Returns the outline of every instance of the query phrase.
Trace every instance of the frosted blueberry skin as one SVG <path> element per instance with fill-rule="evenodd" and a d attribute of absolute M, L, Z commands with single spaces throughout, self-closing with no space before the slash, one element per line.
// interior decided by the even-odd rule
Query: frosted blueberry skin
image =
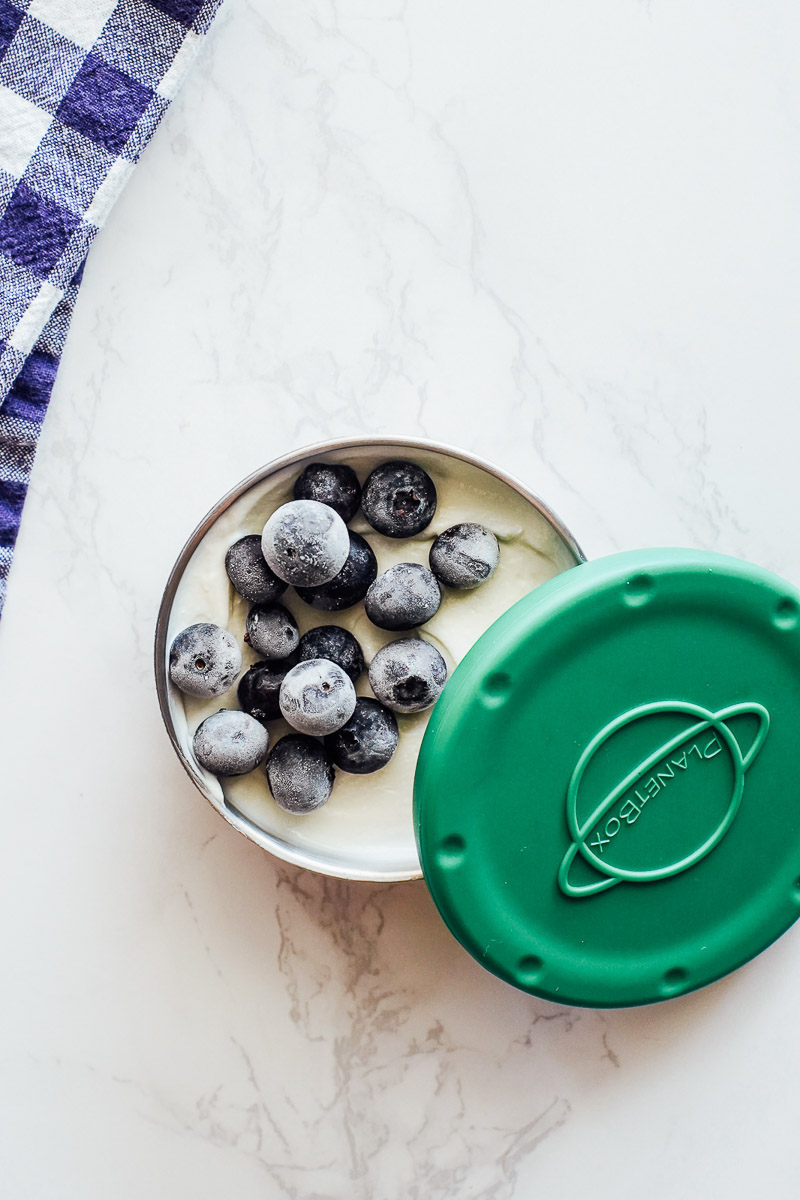
<path fill-rule="evenodd" d="M 322 744 L 314 738 L 301 734 L 291 734 L 279 739 L 266 762 L 266 774 L 269 787 L 273 797 L 280 808 L 293 815 L 305 815 L 321 807 L 330 797 L 334 782 L 334 768 Z"/>
<path fill-rule="evenodd" d="M 301 637 L 299 647 L 299 661 L 307 661 L 313 659 L 326 659 L 335 663 L 342 668 L 354 684 L 364 670 L 364 657 L 360 644 L 351 632 L 338 626 L 329 625 L 313 628 Z"/>
<path fill-rule="evenodd" d="M 401 563 L 388 568 L 371 585 L 365 597 L 365 611 L 370 620 L 379 628 L 396 631 L 404 631 L 418 627 L 432 618 L 440 607 L 442 596 L 438 581 L 429 569 L 417 563 Z"/>
<path fill-rule="evenodd" d="M 349 554 L 343 567 L 336 577 L 323 585 L 313 588 L 297 587 L 297 594 L 307 603 L 316 609 L 326 611 L 340 611 L 349 608 L 363 600 L 370 585 L 377 577 L 377 560 L 369 544 L 360 534 L 349 531 Z"/>
<path fill-rule="evenodd" d="M 269 743 L 269 735 L 265 728 L 249 714 L 235 710 L 223 709 L 205 719 L 195 732 L 193 743 L 195 758 L 202 767 L 219 777 L 229 777 L 249 773 L 265 758 Z"/>
<path fill-rule="evenodd" d="M 332 508 L 315 500 L 295 500 L 282 505 L 269 519 L 264 526 L 261 543 L 263 556 L 271 569 L 279 578 L 294 586 L 315 587 L 328 582 L 340 572 L 348 556 L 350 545 L 347 527 L 337 512 Z"/>
<path fill-rule="evenodd" d="M 266 659 L 285 659 L 297 649 L 300 639 L 299 629 L 293 616 L 282 604 L 255 605 L 250 609 L 246 621 L 246 640 L 256 652 Z"/>
<path fill-rule="evenodd" d="M 377 652 L 369 668 L 369 682 L 376 697 L 381 703 L 395 711 L 406 713 L 422 711 L 429 708 L 435 703 L 442 691 L 447 677 L 447 667 L 441 654 L 428 642 L 419 638 L 405 638 L 388 643 Z"/>
<path fill-rule="evenodd" d="M 286 674 L 295 663 L 292 659 L 282 659 L 255 663 L 241 678 L 238 685 L 237 694 L 240 707 L 262 724 L 279 719 L 281 715 L 279 700 L 280 686 Z"/>
<path fill-rule="evenodd" d="M 203 698 L 210 698 L 223 694 L 232 686 L 241 669 L 242 659 L 240 648 L 235 638 L 229 631 L 210 623 L 198 623 L 183 630 L 172 641 L 169 656 L 169 673 L 172 683 L 184 693 Z"/>
<path fill-rule="evenodd" d="M 324 736 L 342 727 L 350 718 L 355 708 L 356 698 L 353 684 L 341 667 L 331 661 L 322 659 L 312 659 L 298 664 L 286 674 L 280 688 L 279 701 L 282 715 L 292 727 L 300 732 L 315 736 Z"/>
<path fill-rule="evenodd" d="M 273 572 L 264 559 L 261 548 L 261 537 L 256 533 L 241 538 L 228 549 L 225 558 L 225 568 L 231 583 L 238 594 L 252 603 L 271 603 L 279 599 L 289 586 Z"/>
<path fill-rule="evenodd" d="M 418 465 L 402 460 L 393 460 L 376 467 L 365 482 L 362 494 L 362 510 L 369 524 L 380 533 L 392 538 L 406 538 L 416 535 L 429 525 L 436 511 L 437 495 L 435 486 L 430 476 Z"/>
<path fill-rule="evenodd" d="M 397 720 L 391 711 L 372 698 L 363 697 L 357 699 L 354 713 L 348 722 L 339 730 L 325 738 L 325 745 L 335 765 L 346 772 L 354 774 L 368 774 L 381 769 L 390 761 L 397 747 L 399 738 Z"/>
<path fill-rule="evenodd" d="M 346 523 L 352 520 L 359 508 L 361 497 L 361 486 L 353 469 L 347 466 L 321 463 L 313 463 L 306 467 L 295 483 L 293 493 L 296 500 L 304 499 L 317 501 L 333 508 Z"/>
<path fill-rule="evenodd" d="M 431 569 L 438 579 L 447 586 L 459 590 L 467 590 L 475 588 L 492 576 L 499 562 L 500 550 L 496 535 L 479 524 L 466 522 L 455 525 L 439 534 L 432 544 L 429 556 Z"/>

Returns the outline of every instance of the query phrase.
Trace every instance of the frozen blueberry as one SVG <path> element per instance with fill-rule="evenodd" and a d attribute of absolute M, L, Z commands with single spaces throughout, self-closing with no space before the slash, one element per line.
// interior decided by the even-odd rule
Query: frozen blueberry
<path fill-rule="evenodd" d="M 279 701 L 282 714 L 289 724 L 300 732 L 318 736 L 324 736 L 340 728 L 348 721 L 354 710 L 356 699 L 353 684 L 341 667 L 331 661 L 322 659 L 312 659 L 298 664 L 287 673 L 280 688 Z"/>
<path fill-rule="evenodd" d="M 297 624 L 290 611 L 278 603 L 269 605 L 254 605 L 249 611 L 246 622 L 246 639 L 255 651 L 266 659 L 285 659 L 297 648 L 300 638 Z"/>
<path fill-rule="evenodd" d="M 232 585 L 239 595 L 252 603 L 271 603 L 279 599 L 286 590 L 287 584 L 275 575 L 264 559 L 261 548 L 261 537 L 256 533 L 241 538 L 228 549 L 225 558 L 225 568 Z"/>
<path fill-rule="evenodd" d="M 362 650 L 357 640 L 351 632 L 338 626 L 328 625 L 311 629 L 301 637 L 299 647 L 299 661 L 307 661 L 313 659 L 326 659 L 339 665 L 355 684 L 364 669 L 364 658 Z"/>
<path fill-rule="evenodd" d="M 419 533 L 429 525 L 436 511 L 437 499 L 436 489 L 430 476 L 420 467 L 410 462 L 395 460 L 379 465 L 370 475 L 364 485 L 362 496 L 362 510 L 369 524 L 379 532 L 391 538 L 406 538 Z"/>
<path fill-rule="evenodd" d="M 359 508 L 361 497 L 361 487 L 354 471 L 349 466 L 320 463 L 313 463 L 306 467 L 294 485 L 294 499 L 299 500 L 314 500 L 327 505 L 335 510 L 346 523 L 352 520 Z"/>
<path fill-rule="evenodd" d="M 262 553 L 268 565 L 279 578 L 296 586 L 315 587 L 334 578 L 344 566 L 349 550 L 348 530 L 342 519 L 333 508 L 314 500 L 295 500 L 281 506 L 267 521 L 262 534 Z"/>
<path fill-rule="evenodd" d="M 245 774 L 253 770 L 265 757 L 269 743 L 269 735 L 266 729 L 249 714 L 236 710 L 223 709 L 205 719 L 198 728 L 193 739 L 194 754 L 200 765 L 217 776 L 226 777 Z"/>
<path fill-rule="evenodd" d="M 221 695 L 231 687 L 240 671 L 242 663 L 241 651 L 234 637 L 229 631 L 210 623 L 199 623 L 186 628 L 177 635 L 171 645 L 169 657 L 169 675 L 174 685 L 187 694 L 205 698 Z"/>
<path fill-rule="evenodd" d="M 291 814 L 300 815 L 309 813 L 322 806 L 330 796 L 334 781 L 334 768 L 322 744 L 313 738 L 302 734 L 289 734 L 277 742 L 266 763 L 266 774 L 270 790 L 278 806 Z"/>
<path fill-rule="evenodd" d="M 409 630 L 423 624 L 434 616 L 441 604 L 441 590 L 436 578 L 427 567 L 414 563 L 401 563 L 388 568 L 371 584 L 365 599 L 365 610 L 370 620 L 380 628 L 399 631 Z"/>
<path fill-rule="evenodd" d="M 325 738 L 325 746 L 337 767 L 352 774 L 366 774 L 379 770 L 389 762 L 395 752 L 399 738 L 397 722 L 393 713 L 375 700 L 370 698 L 358 698 L 352 718 L 341 729 Z"/>
<path fill-rule="evenodd" d="M 377 574 L 377 560 L 367 541 L 361 535 L 349 531 L 350 548 L 346 562 L 335 578 L 320 586 L 312 588 L 298 587 L 297 592 L 302 599 L 316 609 L 327 611 L 340 611 L 350 607 L 362 600 Z"/>
<path fill-rule="evenodd" d="M 440 581 L 451 588 L 466 590 L 477 587 L 493 574 L 498 564 L 500 551 L 497 539 L 493 533 L 479 524 L 466 522 L 455 525 L 439 534 L 432 545 L 429 556 L 431 569 Z"/>
<path fill-rule="evenodd" d="M 238 699 L 241 708 L 254 717 L 262 724 L 280 718 L 279 692 L 281 684 L 286 674 L 295 663 L 290 659 L 259 662 L 250 667 L 240 680 L 237 691 Z"/>
<path fill-rule="evenodd" d="M 444 686 L 447 676 L 446 664 L 440 653 L 427 641 L 417 638 L 405 638 L 388 643 L 377 652 L 369 668 L 369 680 L 373 691 L 380 702 L 393 710 L 406 713 L 420 711 L 431 707 L 437 700 Z"/>

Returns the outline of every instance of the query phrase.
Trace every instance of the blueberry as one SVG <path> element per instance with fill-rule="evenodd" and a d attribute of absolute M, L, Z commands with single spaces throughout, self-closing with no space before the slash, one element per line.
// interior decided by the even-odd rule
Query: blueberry
<path fill-rule="evenodd" d="M 407 461 L 391 461 L 380 465 L 371 473 L 364 485 L 362 497 L 362 510 L 369 524 L 379 532 L 391 538 L 406 538 L 419 533 L 429 525 L 436 511 L 437 499 L 436 489 L 431 478 L 421 467 Z"/>
<path fill-rule="evenodd" d="M 429 556 L 431 569 L 440 581 L 451 588 L 466 590 L 477 587 L 493 574 L 498 564 L 500 552 L 497 539 L 493 533 L 479 524 L 466 522 L 455 525 L 439 534 L 432 545 Z"/>
<path fill-rule="evenodd" d="M 332 507 L 346 523 L 352 520 L 359 508 L 361 497 L 361 488 L 355 472 L 349 466 L 320 463 L 313 463 L 306 467 L 294 485 L 294 499 L 299 500 L 314 500 Z"/>
<path fill-rule="evenodd" d="M 353 684 L 341 667 L 330 661 L 322 659 L 312 659 L 298 664 L 287 673 L 280 688 L 279 701 L 282 714 L 289 724 L 302 733 L 320 736 L 334 732 L 348 721 L 354 710 L 356 698 Z"/>
<path fill-rule="evenodd" d="M 369 680 L 373 691 L 380 702 L 393 710 L 406 713 L 421 711 L 431 707 L 437 700 L 444 686 L 447 676 L 446 664 L 440 653 L 427 641 L 417 638 L 405 638 L 388 643 L 377 652 L 369 668 Z"/>
<path fill-rule="evenodd" d="M 362 600 L 377 574 L 377 560 L 367 541 L 360 534 L 349 532 L 350 549 L 346 562 L 335 578 L 320 586 L 312 588 L 298 587 L 297 594 L 307 603 L 318 610 L 331 611 L 340 611 L 350 607 Z"/>
<path fill-rule="evenodd" d="M 365 609 L 368 617 L 374 624 L 383 629 L 400 631 L 412 629 L 431 619 L 439 609 L 441 602 L 441 590 L 435 577 L 429 569 L 416 563 L 402 563 L 391 567 L 381 574 L 371 585 L 365 598 Z"/>
<path fill-rule="evenodd" d="M 218 696 L 230 688 L 240 671 L 242 662 L 241 652 L 236 640 L 230 632 L 216 625 L 208 623 L 199 623 L 186 628 L 177 635 L 171 645 L 169 657 L 169 671 L 171 682 L 183 692 L 195 696 L 206 698 Z"/>
<path fill-rule="evenodd" d="M 194 754 L 200 765 L 217 776 L 226 777 L 245 774 L 253 770 L 265 757 L 269 743 L 269 735 L 264 727 L 249 714 L 235 710 L 223 709 L 205 719 L 195 733 L 193 741 Z"/>
<path fill-rule="evenodd" d="M 242 677 L 237 688 L 238 701 L 242 709 L 257 719 L 261 724 L 280 718 L 279 691 L 284 677 L 295 663 L 289 659 L 256 662 Z"/>
<path fill-rule="evenodd" d="M 301 734 L 289 734 L 277 742 L 266 763 L 266 774 L 270 790 L 278 806 L 291 814 L 300 815 L 310 813 L 323 805 L 329 799 L 334 781 L 334 770 L 328 754 L 321 743 L 312 737 Z"/>
<path fill-rule="evenodd" d="M 253 534 L 241 538 L 228 549 L 225 558 L 225 567 L 231 583 L 238 594 L 252 603 L 271 603 L 279 599 L 286 590 L 287 584 L 274 573 L 264 559 L 261 548 L 261 536 Z"/>
<path fill-rule="evenodd" d="M 352 774 L 366 774 L 379 770 L 389 762 L 395 752 L 399 738 L 397 722 L 394 714 L 373 698 L 358 698 L 352 718 L 342 728 L 325 738 L 325 746 L 337 767 Z"/>
<path fill-rule="evenodd" d="M 348 530 L 339 514 L 330 507 L 313 500 L 296 500 L 283 505 L 267 521 L 262 534 L 262 553 L 268 565 L 279 578 L 294 586 L 314 587 L 327 582 L 337 575 L 345 563 L 349 550 Z"/>
<path fill-rule="evenodd" d="M 285 659 L 297 648 L 300 638 L 297 624 L 290 611 L 278 603 L 269 605 L 254 605 L 249 611 L 246 622 L 246 639 L 254 650 L 266 659 Z"/>
<path fill-rule="evenodd" d="M 364 658 L 362 650 L 356 638 L 347 630 L 335 625 L 327 625 L 311 629 L 301 637 L 299 647 L 299 661 L 307 661 L 313 659 L 326 659 L 335 663 L 342 668 L 354 684 L 364 670 Z"/>

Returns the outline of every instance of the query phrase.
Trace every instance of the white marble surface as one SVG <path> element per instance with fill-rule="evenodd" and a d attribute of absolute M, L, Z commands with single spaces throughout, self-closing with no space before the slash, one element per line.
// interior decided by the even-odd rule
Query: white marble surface
<path fill-rule="evenodd" d="M 282 865 L 245 842 L 214 815 L 185 778 L 161 729 L 151 677 L 150 642 L 161 587 L 177 548 L 198 517 L 234 481 L 273 456 L 320 437 L 386 432 L 437 437 L 486 454 L 533 484 L 562 515 L 592 555 L 623 547 L 675 543 L 740 553 L 800 582 L 797 347 L 800 178 L 799 14 L 791 0 L 581 0 L 437 0 L 228 0 L 210 44 L 94 248 L 42 442 L 0 633 L 0 739 L 3 777 L 1 1050 L 3 1195 L 20 1198 L 314 1198 L 488 1200 L 796 1195 L 799 929 L 748 967 L 705 992 L 645 1010 L 592 1013 L 537 1003 L 482 972 L 444 930 L 422 885 L 339 884 Z"/>

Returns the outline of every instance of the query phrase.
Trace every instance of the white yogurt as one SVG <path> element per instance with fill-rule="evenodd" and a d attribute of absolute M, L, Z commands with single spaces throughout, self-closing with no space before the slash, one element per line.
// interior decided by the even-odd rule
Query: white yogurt
<path fill-rule="evenodd" d="M 439 611 L 419 632 L 442 652 L 450 672 L 480 636 L 511 605 L 548 579 L 576 564 L 576 553 L 540 512 L 509 485 L 479 467 L 429 449 L 352 447 L 301 460 L 249 489 L 219 517 L 199 543 L 184 572 L 173 603 L 168 624 L 167 649 L 181 628 L 207 620 L 229 629 L 243 646 L 243 670 L 259 659 L 243 641 L 248 604 L 230 586 L 223 562 L 228 546 L 246 534 L 259 533 L 275 508 L 292 498 L 293 482 L 309 461 L 346 462 L 356 470 L 362 483 L 371 469 L 390 458 L 405 457 L 421 465 L 434 478 L 439 505 L 432 524 L 416 538 L 395 541 L 373 531 L 359 513 L 350 526 L 367 537 L 377 557 L 379 571 L 403 561 L 427 564 L 431 542 L 439 532 L 461 521 L 479 522 L 494 532 L 500 542 L 500 562 L 493 576 L 477 589 L 465 592 L 446 591 Z M 306 816 L 291 816 L 278 807 L 269 793 L 263 766 L 246 776 L 219 781 L 195 764 L 191 744 L 195 729 L 207 716 L 221 708 L 238 708 L 236 688 L 212 700 L 199 700 L 182 694 L 170 685 L 170 707 L 177 737 L 199 780 L 221 809 L 232 809 L 288 848 L 320 860 L 320 869 L 357 878 L 412 877 L 420 873 L 412 822 L 413 779 L 419 748 L 430 713 L 397 715 L 401 741 L 391 762 L 378 773 L 356 776 L 337 770 L 332 797 L 324 807 Z M 373 627 L 360 605 L 340 613 L 325 613 L 308 607 L 290 587 L 281 601 L 294 615 L 302 633 L 317 625 L 338 624 L 352 631 L 362 645 L 367 664 L 381 645 L 399 636 Z M 290 728 L 281 720 L 269 724 L 271 746 Z M 355 688 L 359 695 L 371 695 L 366 670 Z"/>

